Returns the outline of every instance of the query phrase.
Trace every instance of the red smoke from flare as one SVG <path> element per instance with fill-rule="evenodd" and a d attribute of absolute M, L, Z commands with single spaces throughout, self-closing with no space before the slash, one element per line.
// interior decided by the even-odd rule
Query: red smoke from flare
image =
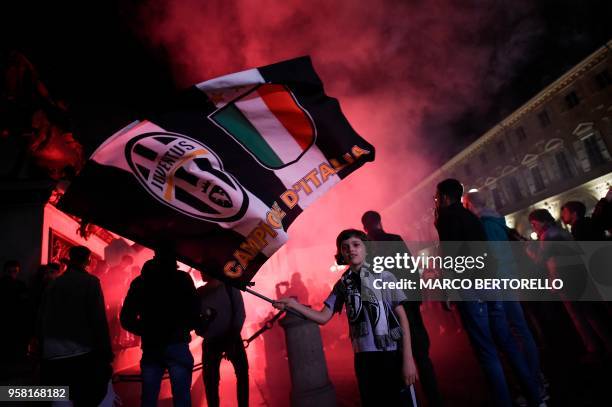
<path fill-rule="evenodd" d="M 309 2 L 264 0 L 208 1 L 189 0 L 180 2 L 152 0 L 125 14 L 138 15 L 138 24 L 131 24 L 151 46 L 164 48 L 169 56 L 178 86 L 185 87 L 213 77 L 307 54 L 311 56 L 329 94 L 339 99 L 346 115 L 356 130 L 377 148 L 377 160 L 365 166 L 340 184 L 297 219 L 290 231 L 292 247 L 315 247 L 313 257 L 333 260 L 335 235 L 345 227 L 360 227 L 360 216 L 365 210 L 374 209 L 382 213 L 385 227 L 391 231 L 407 224 L 416 217 L 415 208 L 407 208 L 402 219 L 385 218 L 385 210 L 436 168 L 425 152 L 431 150 L 431 138 L 442 141 L 438 149 L 447 150 L 452 141 L 434 134 L 424 134 L 421 126 L 425 116 L 441 123 L 449 123 L 468 110 L 488 106 L 487 98 L 509 79 L 514 68 L 521 63 L 531 41 L 540 33 L 528 2 L 513 2 L 510 10 L 504 2 L 482 6 L 461 4 L 448 0 L 403 2 L 389 0 L 372 2 L 314 0 Z M 265 268 L 257 277 L 259 289 L 273 293 L 273 282 L 288 279 L 294 270 L 276 270 L 276 275 L 269 275 Z M 331 280 L 338 278 L 322 270 L 316 276 Z"/>
<path fill-rule="evenodd" d="M 292 273 L 301 271 L 303 282 L 320 285 L 310 302 L 316 307 L 320 306 L 326 286 L 335 282 L 340 275 L 329 271 L 333 261 L 335 237 L 340 230 L 349 227 L 361 228 L 360 217 L 365 210 L 374 209 L 382 213 L 384 226 L 390 231 L 401 229 L 419 215 L 407 206 L 403 218 L 385 218 L 385 210 L 438 166 L 424 153 L 432 149 L 432 139 L 439 142 L 435 149 L 448 151 L 453 141 L 444 134 L 425 134 L 422 125 L 425 118 L 444 124 L 457 119 L 468 110 L 486 110 L 491 104 L 489 98 L 505 84 L 522 61 L 531 43 L 541 33 L 528 2 L 498 3 L 481 6 L 444 0 L 405 2 L 389 0 L 373 2 L 315 0 L 307 2 L 262 0 L 208 1 L 189 0 L 180 2 L 153 0 L 126 14 L 139 16 L 138 30 L 144 40 L 168 53 L 178 86 L 185 87 L 213 77 L 309 54 L 330 95 L 338 98 L 347 117 L 357 131 L 376 147 L 377 161 L 366 165 L 317 202 L 296 220 L 290 231 L 290 242 L 275 255 L 255 277 L 257 290 L 274 298 L 276 282 L 290 279 Z M 250 324 L 266 315 L 271 307 L 252 296 L 245 296 Z"/>
<path fill-rule="evenodd" d="M 331 243 L 341 226 L 359 226 L 360 214 L 369 209 L 382 211 L 437 167 L 426 155 L 432 146 L 425 141 L 436 135 L 422 134 L 421 125 L 425 115 L 441 123 L 451 122 L 467 110 L 489 105 L 487 98 L 509 79 L 514 68 L 521 62 L 531 40 L 539 34 L 527 2 L 513 2 L 510 10 L 507 4 L 467 5 L 445 0 L 406 3 L 388 0 L 373 4 L 368 2 L 315 0 L 310 2 L 265 0 L 211 1 L 203 2 L 192 0 L 179 2 L 152 0 L 135 11 L 140 21 L 138 29 L 143 38 L 154 46 L 163 47 L 170 56 L 177 84 L 184 87 L 220 75 L 309 54 L 326 87 L 327 93 L 339 99 L 345 113 L 357 131 L 377 147 L 377 160 L 352 176 L 309 211 L 292 228 L 293 236 L 308 245 L 322 240 Z M 415 215 L 410 213 L 405 219 L 388 219 L 384 222 L 390 230 L 394 224 L 409 222 Z M 330 230 L 318 230 L 317 225 L 338 225 Z M 307 231 L 297 225 L 303 223 L 311 226 Z"/>

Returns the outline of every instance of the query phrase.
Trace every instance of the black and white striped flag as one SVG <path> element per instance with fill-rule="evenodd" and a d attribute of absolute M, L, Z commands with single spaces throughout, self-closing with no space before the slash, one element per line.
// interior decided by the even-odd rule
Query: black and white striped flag
<path fill-rule="evenodd" d="M 61 209 L 149 247 L 170 239 L 176 243 L 179 261 L 240 285 L 247 283 L 268 258 L 286 242 L 288 227 L 305 208 L 364 163 L 374 159 L 374 148 L 354 131 L 342 113 L 336 100 L 325 95 L 322 84 L 307 56 L 296 59 L 224 76 L 194 85 L 174 108 L 145 120 L 135 122 L 111 136 L 93 153 L 83 170 L 73 182 L 60 202 Z"/>

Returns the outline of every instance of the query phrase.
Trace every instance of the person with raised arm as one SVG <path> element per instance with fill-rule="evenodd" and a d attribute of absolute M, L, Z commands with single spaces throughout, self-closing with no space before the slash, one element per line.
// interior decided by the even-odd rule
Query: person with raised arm
<path fill-rule="evenodd" d="M 321 325 L 325 324 L 345 306 L 349 324 L 349 331 L 353 349 L 355 353 L 354 364 L 362 405 L 367 407 L 384 404 L 389 406 L 402 405 L 417 405 L 413 386 L 418 377 L 411 347 L 410 332 L 408 320 L 402 304 L 407 298 L 400 289 L 379 289 L 381 282 L 396 282 L 395 277 L 389 272 L 374 273 L 366 261 L 368 238 L 364 232 L 354 229 L 348 229 L 341 232 L 336 239 L 336 260 L 338 264 L 349 264 L 348 268 L 333 288 L 322 309 L 318 311 L 300 303 L 292 297 L 282 298 L 273 304 L 278 309 L 292 309 L 300 313 L 305 317 Z"/>

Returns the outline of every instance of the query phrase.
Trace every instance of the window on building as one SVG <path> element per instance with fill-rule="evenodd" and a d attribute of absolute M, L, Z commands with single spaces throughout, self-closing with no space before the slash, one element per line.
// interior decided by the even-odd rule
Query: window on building
<path fill-rule="evenodd" d="M 561 151 L 561 152 L 556 153 L 555 158 L 555 159 L 560 170 L 560 174 L 563 180 L 564 179 L 571 178 L 572 174 L 570 166 L 567 157 L 565 153 Z"/>
<path fill-rule="evenodd" d="M 503 206 L 503 202 L 500 191 L 496 188 L 491 188 L 491 191 L 496 209 L 501 209 Z"/>
<path fill-rule="evenodd" d="M 595 75 L 595 79 L 600 89 L 602 89 L 612 84 L 612 76 L 607 69 Z"/>
<path fill-rule="evenodd" d="M 533 179 L 535 192 L 539 192 L 545 188 L 545 185 L 540 171 L 538 167 L 536 166 L 530 169 L 531 174 Z"/>
<path fill-rule="evenodd" d="M 488 164 L 488 160 L 485 153 L 481 153 L 479 156 L 480 160 L 483 165 L 487 165 Z"/>
<path fill-rule="evenodd" d="M 472 175 L 472 171 L 470 166 L 469 164 L 465 164 L 464 170 L 465 168 L 465 173 L 467 176 L 471 176 Z"/>
<path fill-rule="evenodd" d="M 526 140 L 526 134 L 524 129 L 521 125 L 521 127 L 518 127 L 515 131 L 516 137 L 518 142 L 522 142 Z"/>
<path fill-rule="evenodd" d="M 523 196 L 517 180 L 514 176 L 510 176 L 507 180 L 507 184 L 514 201 L 519 201 L 523 199 Z"/>
<path fill-rule="evenodd" d="M 570 109 L 576 106 L 580 103 L 580 100 L 578 96 L 575 91 L 571 92 L 565 96 L 565 101 L 568 108 Z"/>
<path fill-rule="evenodd" d="M 503 155 L 506 151 L 506 147 L 504 142 L 502 141 L 498 141 L 496 145 L 497 147 L 497 151 L 499 155 Z"/>
<path fill-rule="evenodd" d="M 597 141 L 594 135 L 591 135 L 583 139 L 584 146 L 588 157 L 592 167 L 598 166 L 606 162 L 602 153 L 597 144 Z"/>
<path fill-rule="evenodd" d="M 538 114 L 538 119 L 540 123 L 541 127 L 546 127 L 550 125 L 551 123 L 551 121 L 547 111 L 545 110 Z"/>

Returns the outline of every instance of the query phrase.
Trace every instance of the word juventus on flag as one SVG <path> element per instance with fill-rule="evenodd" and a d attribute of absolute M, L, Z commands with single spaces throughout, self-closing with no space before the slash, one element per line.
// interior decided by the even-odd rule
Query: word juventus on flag
<path fill-rule="evenodd" d="M 188 90 L 174 108 L 145 120 L 134 122 L 110 137 L 93 153 L 82 171 L 71 184 L 59 204 L 61 209 L 153 249 L 162 242 L 173 242 L 180 261 L 226 281 L 243 286 L 250 281 L 266 260 L 287 241 L 287 229 L 305 208 L 366 162 L 374 160 L 374 148 L 353 130 L 341 111 L 338 102 L 324 93 L 323 86 L 308 56 L 224 76 L 195 85 Z"/>

